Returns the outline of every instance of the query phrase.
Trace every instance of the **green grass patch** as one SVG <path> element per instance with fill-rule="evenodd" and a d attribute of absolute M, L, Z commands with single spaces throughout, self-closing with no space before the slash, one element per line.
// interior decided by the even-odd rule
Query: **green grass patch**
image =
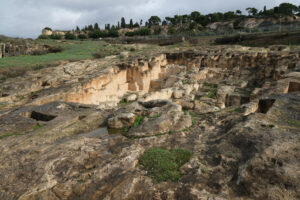
<path fill-rule="evenodd" d="M 143 122 L 144 118 L 143 116 L 138 116 L 135 121 L 133 125 L 133 127 L 137 127 Z"/>
<path fill-rule="evenodd" d="M 34 130 L 37 130 L 43 127 L 42 125 L 38 124 L 36 124 L 34 128 Z"/>
<path fill-rule="evenodd" d="M 124 105 L 128 105 L 132 103 L 133 102 L 127 102 L 125 98 L 124 98 L 117 104 L 120 106 Z"/>
<path fill-rule="evenodd" d="M 7 67 L 35 67 L 35 71 L 46 66 L 45 65 L 57 63 L 57 61 L 66 60 L 81 60 L 93 58 L 95 53 L 100 52 L 106 51 L 111 52 L 113 51 L 118 47 L 113 45 L 109 46 L 105 46 L 105 42 L 101 41 L 66 41 L 44 40 L 37 40 L 36 43 L 43 45 L 56 46 L 62 48 L 64 51 L 56 53 L 51 53 L 43 55 L 36 56 L 32 55 L 28 55 L 12 57 L 8 57 L 2 58 L 0 64 L 0 68 Z"/>
<path fill-rule="evenodd" d="M 152 148 L 147 151 L 140 157 L 139 162 L 143 167 L 143 169 L 147 171 L 147 175 L 151 177 L 155 182 L 171 181 L 176 182 L 181 178 L 183 174 L 180 172 L 180 168 L 186 163 L 189 161 L 192 156 L 193 152 L 183 149 L 176 149 L 168 150 L 160 148 Z"/>
<path fill-rule="evenodd" d="M 8 137 L 14 136 L 23 135 L 23 133 L 8 133 L 4 134 L 0 136 L 0 140 Z"/>

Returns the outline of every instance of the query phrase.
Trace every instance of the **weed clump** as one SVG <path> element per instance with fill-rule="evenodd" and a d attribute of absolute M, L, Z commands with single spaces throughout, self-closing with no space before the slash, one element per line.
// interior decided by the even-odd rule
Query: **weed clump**
<path fill-rule="evenodd" d="M 135 121 L 133 125 L 133 127 L 138 127 L 143 121 L 144 117 L 142 116 L 138 116 Z"/>
<path fill-rule="evenodd" d="M 160 148 L 151 148 L 147 151 L 140 157 L 139 162 L 147 172 L 147 175 L 151 177 L 155 182 L 171 181 L 175 182 L 179 181 L 179 180 L 183 174 L 180 172 L 180 168 L 186 163 L 189 161 L 193 153 L 190 151 L 183 149 L 176 149 L 168 150 Z"/>

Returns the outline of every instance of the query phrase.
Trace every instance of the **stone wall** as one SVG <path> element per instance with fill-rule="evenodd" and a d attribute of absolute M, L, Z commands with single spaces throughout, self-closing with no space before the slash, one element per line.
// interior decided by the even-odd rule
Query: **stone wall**
<path fill-rule="evenodd" d="M 48 52 L 48 50 L 47 46 L 45 46 L 34 44 L 25 43 L 23 44 L 2 43 L 0 43 L 0 44 L 0 58 L 13 56 L 28 55 L 36 55 L 43 54 Z"/>

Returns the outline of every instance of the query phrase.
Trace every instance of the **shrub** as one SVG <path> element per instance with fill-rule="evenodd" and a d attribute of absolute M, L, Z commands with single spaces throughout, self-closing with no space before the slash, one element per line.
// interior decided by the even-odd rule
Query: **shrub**
<path fill-rule="evenodd" d="M 77 37 L 73 34 L 68 32 L 68 33 L 65 34 L 65 39 L 70 40 L 75 40 L 76 38 Z"/>
<path fill-rule="evenodd" d="M 194 30 L 197 26 L 196 22 L 191 22 L 189 25 L 189 29 L 192 30 Z"/>
<path fill-rule="evenodd" d="M 155 27 L 154 29 L 154 33 L 155 35 L 159 35 L 160 34 L 162 30 L 161 27 Z"/>
<path fill-rule="evenodd" d="M 192 152 L 182 149 L 178 149 L 168 150 L 160 148 L 152 148 L 147 151 L 140 157 L 139 162 L 147 172 L 147 175 L 154 179 L 154 181 L 158 182 L 167 181 L 178 181 L 183 174 L 180 172 L 180 168 L 186 163 L 189 161 L 192 155 Z"/>
<path fill-rule="evenodd" d="M 152 33 L 151 29 L 147 28 L 142 28 L 133 32 L 127 32 L 126 31 L 125 36 L 131 37 L 136 36 L 144 36 L 151 35 Z"/>
<path fill-rule="evenodd" d="M 112 30 L 109 32 L 97 30 L 96 31 L 92 31 L 88 33 L 88 37 L 91 38 L 95 39 L 109 37 L 118 37 L 119 35 L 118 31 L 114 30 Z"/>
<path fill-rule="evenodd" d="M 152 33 L 151 29 L 147 28 L 141 28 L 138 32 L 137 30 L 138 35 L 145 36 L 153 34 Z"/>
<path fill-rule="evenodd" d="M 48 66 L 42 65 L 37 65 L 32 68 L 35 72 L 36 71 L 46 68 Z"/>
<path fill-rule="evenodd" d="M 40 55 L 44 55 L 47 54 L 47 51 L 43 49 L 38 49 L 34 50 L 31 54 L 32 55 L 36 55 L 36 56 Z"/>
<path fill-rule="evenodd" d="M 59 46 L 49 46 L 48 48 L 48 52 L 51 53 L 58 53 L 63 51 L 63 48 Z"/>
<path fill-rule="evenodd" d="M 204 31 L 206 29 L 204 27 L 200 26 L 198 28 L 199 31 Z"/>
<path fill-rule="evenodd" d="M 168 30 L 168 34 L 175 34 L 176 33 L 176 29 L 174 27 L 170 27 Z"/>
<path fill-rule="evenodd" d="M 108 35 L 110 36 L 108 37 L 119 37 L 119 32 L 116 30 L 110 30 Z"/>
<path fill-rule="evenodd" d="M 103 58 L 107 56 L 116 55 L 118 55 L 120 52 L 117 50 L 112 50 L 114 49 L 110 50 L 107 50 L 103 49 L 93 54 L 93 57 L 96 58 Z"/>
<path fill-rule="evenodd" d="M 82 39 L 87 39 L 87 36 L 84 34 L 80 34 L 78 35 L 78 39 L 84 40 Z"/>
<path fill-rule="evenodd" d="M 101 37 L 101 31 L 97 30 L 95 31 L 91 31 L 88 33 L 88 37 L 90 38 L 97 39 Z"/>
<path fill-rule="evenodd" d="M 135 35 L 135 33 L 133 32 L 127 32 L 126 31 L 125 36 L 130 37 L 136 36 Z"/>
<path fill-rule="evenodd" d="M 43 34 L 39 36 L 38 39 L 49 39 L 49 36 L 47 35 L 43 35 Z"/>
<path fill-rule="evenodd" d="M 58 34 L 53 34 L 49 36 L 51 38 L 49 39 L 57 40 L 61 40 L 62 38 L 62 36 Z"/>

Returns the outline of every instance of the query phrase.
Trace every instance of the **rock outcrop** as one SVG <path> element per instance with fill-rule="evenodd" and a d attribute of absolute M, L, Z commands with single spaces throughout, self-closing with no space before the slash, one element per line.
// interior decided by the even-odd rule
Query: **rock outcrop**
<path fill-rule="evenodd" d="M 300 177 L 299 141 L 300 117 L 300 58 L 298 52 L 242 47 L 216 47 L 172 52 L 154 55 L 149 58 L 133 59 L 129 57 L 126 62 L 105 59 L 81 61 L 63 64 L 56 67 L 27 72 L 24 76 L 6 80 L 0 87 L 0 199 L 15 200 L 51 199 L 55 200 L 98 199 L 233 199 L 299 199 Z M 160 147 L 168 149 L 183 148 L 193 152 L 193 156 L 181 169 L 182 176 L 178 182 L 154 182 L 139 164 L 139 159 L 150 147 Z"/>

